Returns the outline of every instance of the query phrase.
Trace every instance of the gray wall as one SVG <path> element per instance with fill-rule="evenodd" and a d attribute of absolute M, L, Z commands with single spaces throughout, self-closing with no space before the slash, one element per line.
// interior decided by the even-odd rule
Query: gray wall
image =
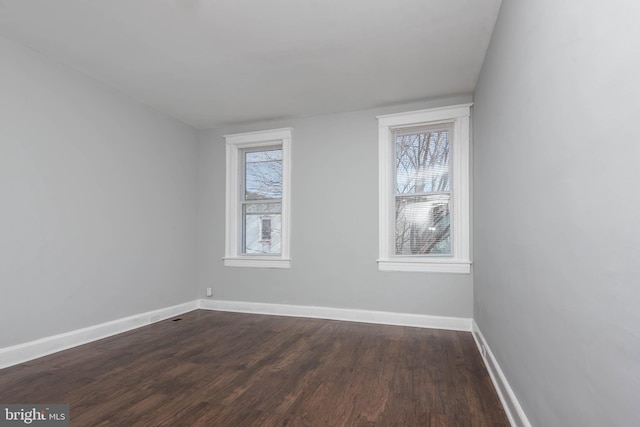
<path fill-rule="evenodd" d="M 637 426 L 640 389 L 640 228 L 638 224 L 640 216 L 640 129 L 637 124 L 640 111 L 640 1 L 568 0 L 504 1 L 475 96 L 474 126 L 475 162 L 475 236 L 474 317 L 534 426 Z"/>
<path fill-rule="evenodd" d="M 199 149 L 199 293 L 204 298 L 206 287 L 213 287 L 213 299 L 316 306 L 449 316 L 472 317 L 472 275 L 378 272 L 376 260 L 378 255 L 378 143 L 376 115 L 469 101 L 467 96 L 435 103 L 413 104 L 392 108 L 252 124 L 208 131 L 202 134 Z M 233 268 L 223 266 L 224 241 L 225 148 L 223 134 L 269 129 L 293 126 L 292 163 L 292 269 Z"/>
<path fill-rule="evenodd" d="M 195 131 L 30 50 L 0 38 L 0 323 L 0 348 L 196 299 L 197 137 Z"/>

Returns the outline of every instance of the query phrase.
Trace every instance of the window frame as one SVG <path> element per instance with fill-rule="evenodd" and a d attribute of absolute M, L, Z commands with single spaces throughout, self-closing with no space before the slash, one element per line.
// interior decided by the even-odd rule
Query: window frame
<path fill-rule="evenodd" d="M 225 255 L 223 259 L 224 266 L 235 267 L 282 268 L 290 268 L 290 211 L 291 203 L 290 198 L 292 128 L 282 128 L 270 130 L 225 135 L 226 151 L 226 189 L 225 212 Z M 282 186 L 281 209 L 281 250 L 279 255 L 265 255 L 243 254 L 241 240 L 243 235 L 242 212 L 242 193 L 244 185 L 244 179 L 241 175 L 244 169 L 242 153 L 248 149 L 255 149 L 266 148 L 280 146 L 282 150 Z"/>
<path fill-rule="evenodd" d="M 472 103 L 377 116 L 379 129 L 379 249 L 378 267 L 380 271 L 406 271 L 469 274 L 471 269 L 470 244 L 470 116 Z M 395 255 L 395 180 L 395 143 L 392 139 L 393 129 L 421 126 L 429 126 L 450 123 L 453 127 L 453 137 L 450 142 L 453 162 L 452 173 L 453 186 L 452 190 L 451 231 L 453 251 L 452 255 Z"/>

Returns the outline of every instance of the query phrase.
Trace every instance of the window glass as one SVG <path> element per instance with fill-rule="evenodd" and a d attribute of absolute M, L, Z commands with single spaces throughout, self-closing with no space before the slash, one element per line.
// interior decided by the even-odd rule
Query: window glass
<path fill-rule="evenodd" d="M 260 254 L 280 254 L 281 250 L 281 203 L 277 202 L 273 203 L 248 203 L 244 204 L 243 209 L 243 253 L 259 255 Z M 268 224 L 268 231 L 265 231 L 265 224 Z"/>
<path fill-rule="evenodd" d="M 452 132 L 451 127 L 440 126 L 436 127 L 401 128 L 393 130 L 392 136 L 395 147 L 395 255 L 448 255 L 452 253 L 450 210 L 451 196 L 451 163 L 450 136 Z"/>
<path fill-rule="evenodd" d="M 280 199 L 282 196 L 282 149 L 276 149 L 265 151 L 249 151 L 245 152 L 244 160 L 245 164 L 245 200 Z"/>

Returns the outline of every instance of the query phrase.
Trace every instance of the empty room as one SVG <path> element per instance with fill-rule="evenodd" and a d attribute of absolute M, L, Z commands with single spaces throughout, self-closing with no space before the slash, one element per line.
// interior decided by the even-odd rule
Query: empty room
<path fill-rule="evenodd" d="M 640 1 L 631 0 L 0 0 L 0 426 L 441 426 L 632 427 L 640 423 L 640 162 Z"/>

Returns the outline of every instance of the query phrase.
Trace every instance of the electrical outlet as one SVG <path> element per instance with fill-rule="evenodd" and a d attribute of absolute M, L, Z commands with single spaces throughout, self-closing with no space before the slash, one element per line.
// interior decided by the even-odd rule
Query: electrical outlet
<path fill-rule="evenodd" d="M 206 296 L 208 297 L 212 297 L 212 287 L 211 289 L 210 287 L 206 289 Z"/>

